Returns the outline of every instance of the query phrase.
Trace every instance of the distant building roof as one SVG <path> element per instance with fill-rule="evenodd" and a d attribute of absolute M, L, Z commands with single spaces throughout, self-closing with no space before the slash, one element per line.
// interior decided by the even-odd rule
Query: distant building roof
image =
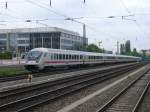
<path fill-rule="evenodd" d="M 149 55 L 150 57 L 150 49 L 146 50 L 141 50 L 142 53 L 144 53 L 148 56 Z"/>
<path fill-rule="evenodd" d="M 7 33 L 29 33 L 32 32 L 30 33 L 37 32 L 61 32 L 74 35 L 78 35 L 79 37 L 79 33 L 64 29 L 56 27 L 39 27 L 37 28 L 23 28 L 9 29 L 0 29 L 0 34 Z"/>

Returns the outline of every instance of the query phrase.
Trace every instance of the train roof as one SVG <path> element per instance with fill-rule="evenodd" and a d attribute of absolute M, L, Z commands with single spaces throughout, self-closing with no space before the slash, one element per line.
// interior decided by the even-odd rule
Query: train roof
<path fill-rule="evenodd" d="M 64 53 L 65 52 L 69 54 L 75 54 L 86 55 L 90 55 L 93 56 L 91 55 L 95 56 L 93 55 L 104 56 L 109 56 L 122 57 L 135 58 L 141 58 L 139 57 L 131 56 L 123 55 L 109 54 L 103 53 L 99 53 L 89 52 L 81 51 L 69 50 L 59 49 L 45 48 L 35 48 L 30 51 L 37 51 L 48 52 L 52 52 L 50 51 L 58 53 L 59 52 L 60 53 Z"/>

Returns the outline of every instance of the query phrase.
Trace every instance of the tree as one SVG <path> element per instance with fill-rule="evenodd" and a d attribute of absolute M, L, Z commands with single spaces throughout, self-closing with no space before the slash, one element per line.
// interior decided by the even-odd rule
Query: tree
<path fill-rule="evenodd" d="M 103 52 L 103 50 L 99 48 L 98 47 L 98 46 L 94 44 L 90 44 L 86 47 L 86 51 L 91 52 L 99 52 L 99 53 Z"/>
<path fill-rule="evenodd" d="M 130 40 L 127 40 L 125 44 L 125 51 L 126 53 L 130 53 L 131 51 L 131 49 Z"/>
<path fill-rule="evenodd" d="M 2 53 L 0 53 L 0 59 L 12 59 L 12 52 L 6 51 Z"/>
<path fill-rule="evenodd" d="M 124 44 L 120 44 L 120 54 L 125 54 L 125 45 Z"/>
<path fill-rule="evenodd" d="M 139 54 L 136 49 L 137 48 L 134 48 L 132 54 L 134 56 L 138 56 Z"/>

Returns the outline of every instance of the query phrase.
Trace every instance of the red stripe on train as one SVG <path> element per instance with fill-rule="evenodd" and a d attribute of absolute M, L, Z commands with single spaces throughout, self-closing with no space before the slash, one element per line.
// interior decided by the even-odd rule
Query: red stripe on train
<path fill-rule="evenodd" d="M 79 62 L 83 62 L 81 61 L 45 61 L 45 63 L 68 63 Z"/>

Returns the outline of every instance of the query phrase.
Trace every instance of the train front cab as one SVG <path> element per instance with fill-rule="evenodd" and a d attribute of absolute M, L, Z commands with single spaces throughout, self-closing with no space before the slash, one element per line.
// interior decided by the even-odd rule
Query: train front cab
<path fill-rule="evenodd" d="M 30 51 L 27 56 L 26 59 L 25 65 L 24 66 L 27 70 L 31 71 L 35 71 L 42 70 L 43 69 L 42 62 L 42 58 L 44 54 L 43 52 L 39 51 Z"/>

